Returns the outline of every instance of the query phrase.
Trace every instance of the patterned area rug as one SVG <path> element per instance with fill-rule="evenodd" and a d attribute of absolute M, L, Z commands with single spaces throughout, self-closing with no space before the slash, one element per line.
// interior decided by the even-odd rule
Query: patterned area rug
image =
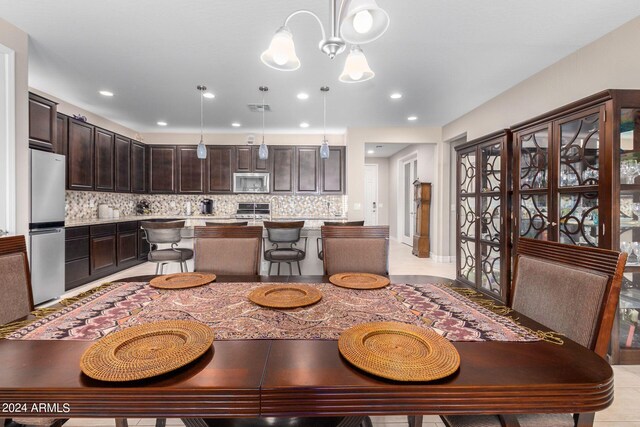
<path fill-rule="evenodd" d="M 322 300 L 312 306 L 290 310 L 279 310 L 263 308 L 252 303 L 246 298 L 251 290 L 266 283 L 213 283 L 202 287 L 180 290 L 158 290 L 145 283 L 117 283 L 14 332 L 7 339 L 43 340 L 54 339 L 95 340 L 122 328 L 155 321 L 173 319 L 191 319 L 210 325 L 214 331 L 216 340 L 253 339 L 337 339 L 343 330 L 360 323 L 378 321 L 395 321 L 432 327 L 451 341 L 538 341 L 538 337 L 517 325 L 508 318 L 491 312 L 445 286 L 434 284 L 419 285 L 395 284 L 383 289 L 362 291 L 340 288 L 327 283 L 314 284 L 323 294 Z"/>

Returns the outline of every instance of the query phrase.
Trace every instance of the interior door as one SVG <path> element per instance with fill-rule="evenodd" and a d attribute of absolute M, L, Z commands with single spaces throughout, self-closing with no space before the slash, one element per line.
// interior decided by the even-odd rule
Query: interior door
<path fill-rule="evenodd" d="M 378 225 L 378 210 L 379 206 L 378 195 L 378 166 L 375 164 L 365 165 L 365 225 Z"/>
<path fill-rule="evenodd" d="M 417 178 L 417 159 L 412 159 L 403 162 L 401 173 L 402 191 L 402 202 L 403 210 L 402 229 L 401 242 L 413 247 L 413 237 L 415 233 L 415 222 L 416 208 L 413 195 L 414 190 L 413 183 Z"/>

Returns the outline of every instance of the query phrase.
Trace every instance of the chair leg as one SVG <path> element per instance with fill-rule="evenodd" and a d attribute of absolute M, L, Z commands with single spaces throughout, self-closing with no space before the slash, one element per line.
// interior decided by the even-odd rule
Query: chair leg
<path fill-rule="evenodd" d="M 178 263 L 180 264 L 180 268 L 181 272 L 184 272 L 184 266 L 182 262 Z"/>
<path fill-rule="evenodd" d="M 278 277 L 280 274 L 280 268 L 281 264 L 279 261 L 277 265 L 278 265 Z"/>
<path fill-rule="evenodd" d="M 189 271 L 188 268 L 187 262 L 185 260 L 184 263 L 184 271 L 187 272 Z"/>
<path fill-rule="evenodd" d="M 116 427 L 128 427 L 128 423 L 126 418 L 117 418 L 116 417 L 115 422 Z"/>
<path fill-rule="evenodd" d="M 408 421 L 409 427 L 421 427 L 423 423 L 423 416 L 421 415 L 416 415 L 412 416 L 408 416 Z"/>
<path fill-rule="evenodd" d="M 292 270 L 292 266 L 291 262 L 287 262 L 290 271 L 289 276 L 292 276 L 293 274 Z"/>
<path fill-rule="evenodd" d="M 576 423 L 576 427 L 580 427 L 593 426 L 594 421 L 595 417 L 595 413 L 578 413 L 573 415 Z"/>
<path fill-rule="evenodd" d="M 271 275 L 271 271 L 273 263 L 270 260 L 268 270 L 268 275 Z"/>
<path fill-rule="evenodd" d="M 158 275 L 160 274 L 160 263 L 157 263 L 156 266 L 156 270 L 155 274 Z"/>
<path fill-rule="evenodd" d="M 156 422 L 155 427 L 165 427 L 166 425 L 166 418 L 159 418 L 155 420 L 157 421 Z"/>
<path fill-rule="evenodd" d="M 297 260 L 298 272 L 299 270 L 299 275 L 302 275 L 301 272 L 300 262 L 298 261 Z"/>

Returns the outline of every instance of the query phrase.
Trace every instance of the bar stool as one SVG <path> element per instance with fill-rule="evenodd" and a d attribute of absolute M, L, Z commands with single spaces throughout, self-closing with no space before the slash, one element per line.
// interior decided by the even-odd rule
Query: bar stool
<path fill-rule="evenodd" d="M 280 222 L 264 221 L 264 226 L 267 231 L 268 241 L 272 243 L 273 249 L 267 249 L 267 244 L 265 240 L 265 246 L 264 259 L 269 262 L 269 267 L 268 274 L 271 274 L 271 268 L 274 262 L 278 264 L 278 275 L 280 275 L 280 264 L 284 262 L 290 265 L 290 274 L 292 274 L 292 269 L 291 262 L 297 263 L 298 269 L 298 273 L 301 275 L 300 261 L 305 259 L 307 247 L 307 237 L 301 237 L 301 231 L 304 225 L 305 221 Z M 300 249 L 296 247 L 301 239 L 304 239 L 304 250 Z"/>
<path fill-rule="evenodd" d="M 153 222 L 145 221 L 141 223 L 141 227 L 145 232 L 147 241 L 151 244 L 151 250 L 148 255 L 148 261 L 157 263 L 156 271 L 156 275 L 163 274 L 164 265 L 170 262 L 176 262 L 180 263 L 180 268 L 182 272 L 188 271 L 186 261 L 192 259 L 194 254 L 193 250 L 185 248 L 179 248 L 175 246 L 182 240 L 181 231 L 184 227 L 185 221 Z M 170 244 L 172 247 L 165 249 L 158 249 L 158 244 Z"/>

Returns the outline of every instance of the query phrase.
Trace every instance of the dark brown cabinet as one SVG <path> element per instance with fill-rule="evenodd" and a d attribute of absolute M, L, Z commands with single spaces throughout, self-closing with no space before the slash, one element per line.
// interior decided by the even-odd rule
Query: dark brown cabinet
<path fill-rule="evenodd" d="M 145 193 L 147 189 L 146 184 L 146 148 L 144 144 L 132 140 L 131 145 L 131 168 L 130 172 L 131 188 L 131 193 Z"/>
<path fill-rule="evenodd" d="M 95 128 L 95 134 L 94 138 L 95 144 L 95 190 L 102 191 L 113 191 L 115 188 L 115 177 L 114 146 L 114 134 L 101 128 Z"/>
<path fill-rule="evenodd" d="M 293 194 L 295 187 L 294 181 L 295 175 L 295 147 L 289 146 L 273 146 L 271 152 L 273 159 L 273 171 L 271 177 L 271 192 L 278 194 Z"/>
<path fill-rule="evenodd" d="M 83 284 L 89 281 L 90 274 L 89 243 L 89 226 L 74 227 L 65 229 L 65 290 L 67 291 Z"/>
<path fill-rule="evenodd" d="M 430 255 L 430 215 L 431 193 L 431 183 L 424 183 L 416 181 L 414 184 L 414 207 L 416 215 L 415 220 L 415 233 L 413 237 L 413 241 L 412 254 L 420 258 L 428 258 Z"/>
<path fill-rule="evenodd" d="M 272 159 L 271 150 L 267 159 L 259 159 L 259 146 L 236 146 L 236 155 L 235 172 L 271 172 Z"/>
<path fill-rule="evenodd" d="M 197 158 L 197 146 L 177 146 L 177 162 L 178 168 L 177 173 L 178 193 L 191 193 L 202 194 L 205 190 L 205 183 L 204 183 L 206 160 Z"/>
<path fill-rule="evenodd" d="M 227 194 L 233 192 L 233 171 L 232 166 L 235 162 L 236 151 L 234 146 L 208 146 L 206 165 L 207 179 L 207 193 L 218 193 Z"/>
<path fill-rule="evenodd" d="M 138 256 L 138 221 L 133 221 L 131 222 L 117 223 L 117 263 L 118 267 L 123 267 L 127 264 L 137 260 Z"/>
<path fill-rule="evenodd" d="M 53 152 L 57 152 L 56 147 L 57 132 L 56 128 L 57 122 L 57 104 L 54 102 L 34 94 L 30 92 L 29 97 L 29 147 L 36 149 Z"/>
<path fill-rule="evenodd" d="M 319 190 L 319 147 L 296 147 L 296 193 L 317 194 Z"/>
<path fill-rule="evenodd" d="M 149 147 L 149 193 L 176 193 L 176 146 L 153 145 Z"/>
<path fill-rule="evenodd" d="M 94 189 L 94 129 L 92 125 L 70 118 L 68 120 L 68 139 L 67 162 L 68 188 L 72 190 L 81 190 L 90 191 Z"/>
<path fill-rule="evenodd" d="M 345 160 L 346 151 L 344 146 L 339 146 L 337 147 L 330 147 L 330 155 L 328 159 L 321 159 L 320 168 L 320 190 L 321 194 L 344 194 L 345 190 L 345 172 L 346 158 Z"/>
<path fill-rule="evenodd" d="M 92 275 L 104 272 L 108 273 L 114 271 L 117 264 L 117 260 L 116 256 L 117 252 L 116 247 L 117 242 L 116 235 L 116 224 L 107 224 L 103 225 L 90 226 L 90 250 L 91 272 Z"/>
<path fill-rule="evenodd" d="M 131 192 L 131 143 L 129 139 L 116 134 L 115 139 L 115 192 Z"/>
<path fill-rule="evenodd" d="M 54 152 L 58 154 L 67 155 L 68 135 L 68 118 L 65 114 L 57 113 L 56 124 L 56 134 L 57 134 Z"/>

